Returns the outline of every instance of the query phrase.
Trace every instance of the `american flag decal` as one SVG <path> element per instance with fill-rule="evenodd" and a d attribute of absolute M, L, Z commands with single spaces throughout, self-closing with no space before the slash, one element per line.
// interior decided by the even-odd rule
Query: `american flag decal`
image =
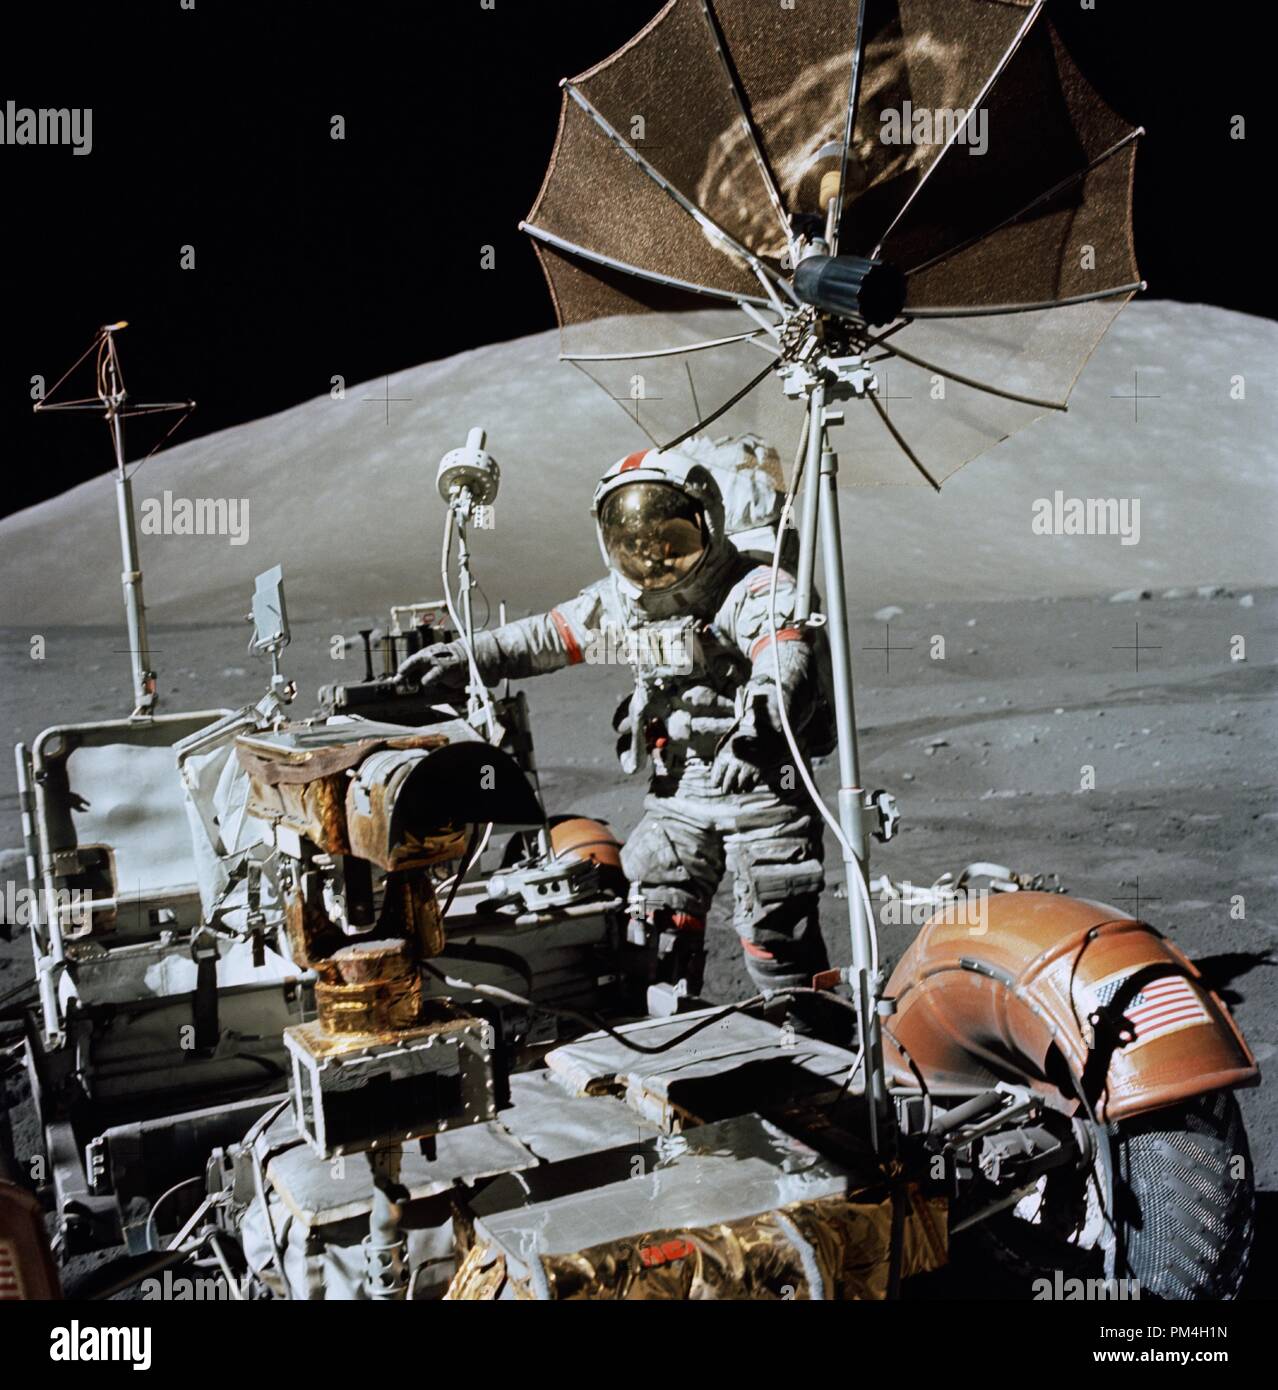
<path fill-rule="evenodd" d="M 1135 1037 L 1125 1046 L 1132 1048 L 1181 1029 L 1211 1022 L 1211 1016 L 1198 989 L 1191 980 L 1180 974 L 1169 974 L 1148 981 L 1123 1004 L 1123 1014 Z M 1123 992 L 1124 985 L 1136 972 L 1129 970 L 1103 980 L 1089 991 L 1091 1001 L 1089 1013 L 1108 1005 Z"/>
<path fill-rule="evenodd" d="M 12 1241 L 0 1239 L 0 1301 L 22 1300 L 23 1292 L 16 1257 L 16 1250 Z"/>

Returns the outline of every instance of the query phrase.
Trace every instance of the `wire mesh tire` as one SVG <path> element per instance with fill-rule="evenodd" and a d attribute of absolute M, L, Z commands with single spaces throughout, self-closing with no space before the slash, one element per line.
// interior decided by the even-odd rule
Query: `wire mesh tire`
<path fill-rule="evenodd" d="M 1252 1164 L 1240 1110 L 1233 1092 L 1221 1091 L 1196 1098 L 1185 1105 L 1140 1117 L 1121 1126 L 1115 1148 L 1117 1168 L 1116 1200 L 1120 1247 L 1116 1271 L 1138 1281 L 1142 1296 L 1174 1300 L 1225 1300 L 1237 1297 L 1246 1276 L 1254 1232 L 1255 1198 Z"/>
<path fill-rule="evenodd" d="M 973 1229 L 972 1254 L 1016 1281 L 1017 1288 L 1060 1272 L 1067 1279 L 1124 1278 L 1138 1285 L 1141 1299 L 1220 1301 L 1237 1297 L 1245 1279 L 1253 1240 L 1255 1199 L 1251 1160 L 1239 1106 L 1232 1092 L 1220 1091 L 1125 1122 L 1110 1133 L 1109 1148 L 1116 1167 L 1113 1221 L 1106 1221 L 1102 1194 L 1107 1186 L 1101 1160 L 1087 1173 L 1059 1169 L 1046 1177 L 1033 1197 Z"/>

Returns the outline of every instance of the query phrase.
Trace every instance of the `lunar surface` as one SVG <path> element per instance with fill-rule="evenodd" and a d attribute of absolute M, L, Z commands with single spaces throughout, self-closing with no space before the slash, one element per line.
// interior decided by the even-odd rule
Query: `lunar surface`
<path fill-rule="evenodd" d="M 148 605 L 157 619 L 218 623 L 241 614 L 255 573 L 282 562 L 294 617 L 382 611 L 391 600 L 436 594 L 442 513 L 434 482 L 439 457 L 482 424 L 503 472 L 493 531 L 474 537 L 475 562 L 487 593 L 519 613 L 546 607 L 597 577 L 599 559 L 588 509 L 593 486 L 608 463 L 650 442 L 629 416 L 634 403 L 611 401 L 577 369 L 557 360 L 557 337 L 550 333 L 482 348 L 330 394 L 275 415 L 172 448 L 141 466 L 133 479 L 139 512 L 154 502 L 161 522 L 180 500 L 248 504 L 247 540 L 234 535 L 142 535 Z M 846 491 L 842 531 L 853 600 L 868 610 L 952 594 L 981 600 L 1072 595 L 1185 585 L 1278 583 L 1278 561 L 1272 541 L 1278 510 L 1272 442 L 1278 425 L 1278 324 L 1214 308 L 1139 301 L 1125 309 L 1082 373 L 1066 413 L 1045 417 L 960 470 L 937 496 L 925 487 L 865 487 Z M 105 475 L 0 523 L 4 622 L 21 624 L 118 623 L 121 611 L 112 483 Z M 1126 545 L 1113 535 L 1042 535 L 1032 529 L 1037 504 L 1058 492 L 1066 499 L 1139 499 L 1139 542 Z M 105 431 L 94 421 L 47 420 L 73 448 L 110 466 Z M 845 425 L 831 431 L 842 456 L 851 462 L 862 431 L 881 430 L 865 402 L 848 402 Z M 709 362 L 697 367 L 704 401 L 721 399 Z"/>
<path fill-rule="evenodd" d="M 873 872 L 923 883 L 976 859 L 1058 876 L 1067 889 L 1141 915 L 1191 955 L 1232 1007 L 1265 1071 L 1278 1049 L 1275 684 L 1278 587 L 1273 541 L 1278 485 L 1273 449 L 1278 326 L 1219 310 L 1155 302 L 1128 308 L 1082 375 L 1067 416 L 1044 419 L 954 476 L 939 497 L 917 488 L 850 490 L 843 499 L 864 784 L 893 790 L 903 813 L 898 836 L 874 850 Z M 482 423 L 504 471 L 495 531 L 475 537 L 475 570 L 492 610 L 504 598 L 514 615 L 542 608 L 598 576 L 600 563 L 587 508 L 597 472 L 645 439 L 580 373 L 558 363 L 546 334 L 429 364 L 169 451 L 138 472 L 138 497 L 250 498 L 250 536 L 142 536 L 162 705 L 169 711 L 241 706 L 265 692 L 268 670 L 245 652 L 247 603 L 254 573 L 282 561 L 295 632 L 283 661 L 309 714 L 318 684 L 355 675 L 360 659 L 331 639 L 385 620 L 390 603 L 437 596 L 442 509 L 433 485 L 437 458 Z M 126 715 L 129 689 L 110 483 L 102 478 L 0 524 L 2 706 L 11 740 L 28 740 L 49 724 Z M 548 809 L 606 818 L 623 837 L 639 819 L 642 788 L 616 768 L 608 717 L 628 678 L 618 667 L 584 666 L 527 683 Z M 1241 1095 L 1261 1195 L 1259 1235 L 1247 1294 L 1273 1297 L 1278 1226 L 1278 1108 L 1270 1082 Z M 1036 533 L 1035 502 L 1061 497 L 1140 500 L 1140 537 Z M 724 901 L 712 916 L 708 994 L 722 1000 L 748 992 Z M 827 836 L 826 941 L 837 964 L 849 960 L 847 906 L 838 892 L 839 859 Z M 0 948 L 0 997 L 30 977 L 29 947 L 19 938 Z M 0 783 L 0 846 L 21 843 L 12 771 Z M 888 919 L 881 928 L 886 962 L 897 960 L 916 927 Z M 20 863 L 7 856 L 2 877 L 22 880 Z M 834 769 L 823 766 L 817 780 L 831 794 Z M 104 446 L 94 430 L 76 448 Z"/>

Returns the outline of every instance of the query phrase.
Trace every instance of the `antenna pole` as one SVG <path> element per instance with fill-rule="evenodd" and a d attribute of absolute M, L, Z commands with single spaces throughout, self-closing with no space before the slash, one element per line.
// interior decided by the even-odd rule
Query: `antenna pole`
<path fill-rule="evenodd" d="M 893 1120 L 887 1089 L 878 1006 L 881 984 L 874 959 L 869 882 L 869 858 L 865 820 L 865 794 L 861 782 L 837 479 L 838 459 L 830 444 L 827 425 L 841 421 L 841 413 L 827 411 L 827 379 L 820 369 L 807 383 L 808 430 L 798 568 L 797 621 L 806 622 L 812 617 L 812 581 L 818 544 L 821 552 L 825 615 L 833 678 L 839 777 L 837 819 L 841 832 L 852 961 L 848 974 L 864 1056 L 865 1094 L 869 1103 L 870 1139 L 876 1153 L 891 1152 Z M 844 393 L 848 384 L 836 366 L 832 380 L 836 399 Z"/>
<path fill-rule="evenodd" d="M 820 496 L 819 487 L 819 467 L 825 432 L 825 410 L 826 390 L 824 381 L 818 378 L 810 384 L 807 396 L 808 419 L 803 479 L 803 502 L 801 520 L 800 545 L 797 565 L 795 617 L 799 622 L 806 623 L 812 611 L 812 598 L 816 558 Z"/>
<path fill-rule="evenodd" d="M 123 415 L 127 397 L 118 367 L 112 328 L 103 329 L 105 338 L 103 402 L 112 439 L 116 465 L 115 483 L 122 564 L 122 579 L 132 672 L 135 718 L 153 714 L 157 697 L 157 684 L 149 649 L 141 569 L 138 552 L 131 480 L 125 466 L 123 431 Z"/>
<path fill-rule="evenodd" d="M 861 782 L 837 484 L 838 460 L 822 424 L 819 475 L 819 517 L 828 637 L 833 672 L 839 777 L 837 801 L 838 818 L 848 847 L 843 850 L 852 952 L 850 977 L 864 1057 L 867 1096 L 871 1102 L 871 1140 L 876 1151 L 880 1150 L 879 1126 L 888 1118 L 888 1102 L 878 1010 L 879 980 L 875 977 L 869 911 L 869 853 L 863 811 L 865 795 Z"/>
<path fill-rule="evenodd" d="M 129 415 L 181 412 L 181 417 L 163 438 L 167 439 L 195 407 L 195 401 L 130 404 L 115 344 L 114 333 L 128 326 L 126 320 L 100 327 L 89 346 L 48 393 L 33 406 L 35 413 L 53 413 L 65 411 L 101 411 L 111 435 L 115 466 L 115 488 L 122 567 L 121 576 L 127 621 L 134 704 L 132 718 L 148 718 L 154 711 L 157 699 L 157 683 L 149 648 L 130 475 L 125 464 L 123 421 Z M 58 390 L 91 354 L 97 354 L 94 396 L 68 400 L 54 400 Z"/>

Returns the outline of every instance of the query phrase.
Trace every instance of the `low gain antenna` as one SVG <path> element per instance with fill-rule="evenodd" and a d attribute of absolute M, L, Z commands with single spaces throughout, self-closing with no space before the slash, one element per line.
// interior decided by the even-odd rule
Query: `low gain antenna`
<path fill-rule="evenodd" d="M 475 585 L 470 562 L 468 528 L 472 524 L 478 529 L 491 529 L 493 504 L 499 491 L 500 471 L 496 460 L 486 449 L 486 431 L 479 426 L 469 430 L 466 446 L 448 451 L 441 459 L 437 471 L 437 488 L 449 511 L 449 525 L 446 534 L 441 574 L 450 615 L 465 647 L 471 666 L 471 687 L 468 697 L 469 712 L 472 717 L 488 704 L 480 693 L 481 683 L 473 656 L 474 629 L 472 595 Z M 457 547 L 457 560 L 460 582 L 460 613 L 453 607 L 447 572 L 449 546 L 455 532 Z"/>
<path fill-rule="evenodd" d="M 134 718 L 151 716 L 157 702 L 157 682 L 148 642 L 141 566 L 139 560 L 130 471 L 125 466 L 123 419 L 134 416 L 180 412 L 179 418 L 141 462 L 151 457 L 195 409 L 195 401 L 147 403 L 129 401 L 114 335 L 128 326 L 126 320 L 100 327 L 92 342 L 46 396 L 34 404 L 34 412 L 85 411 L 100 412 L 110 429 L 116 468 L 117 517 L 120 537 L 123 588 L 133 682 Z M 92 353 L 96 353 L 95 396 L 56 402 L 52 396 Z"/>

